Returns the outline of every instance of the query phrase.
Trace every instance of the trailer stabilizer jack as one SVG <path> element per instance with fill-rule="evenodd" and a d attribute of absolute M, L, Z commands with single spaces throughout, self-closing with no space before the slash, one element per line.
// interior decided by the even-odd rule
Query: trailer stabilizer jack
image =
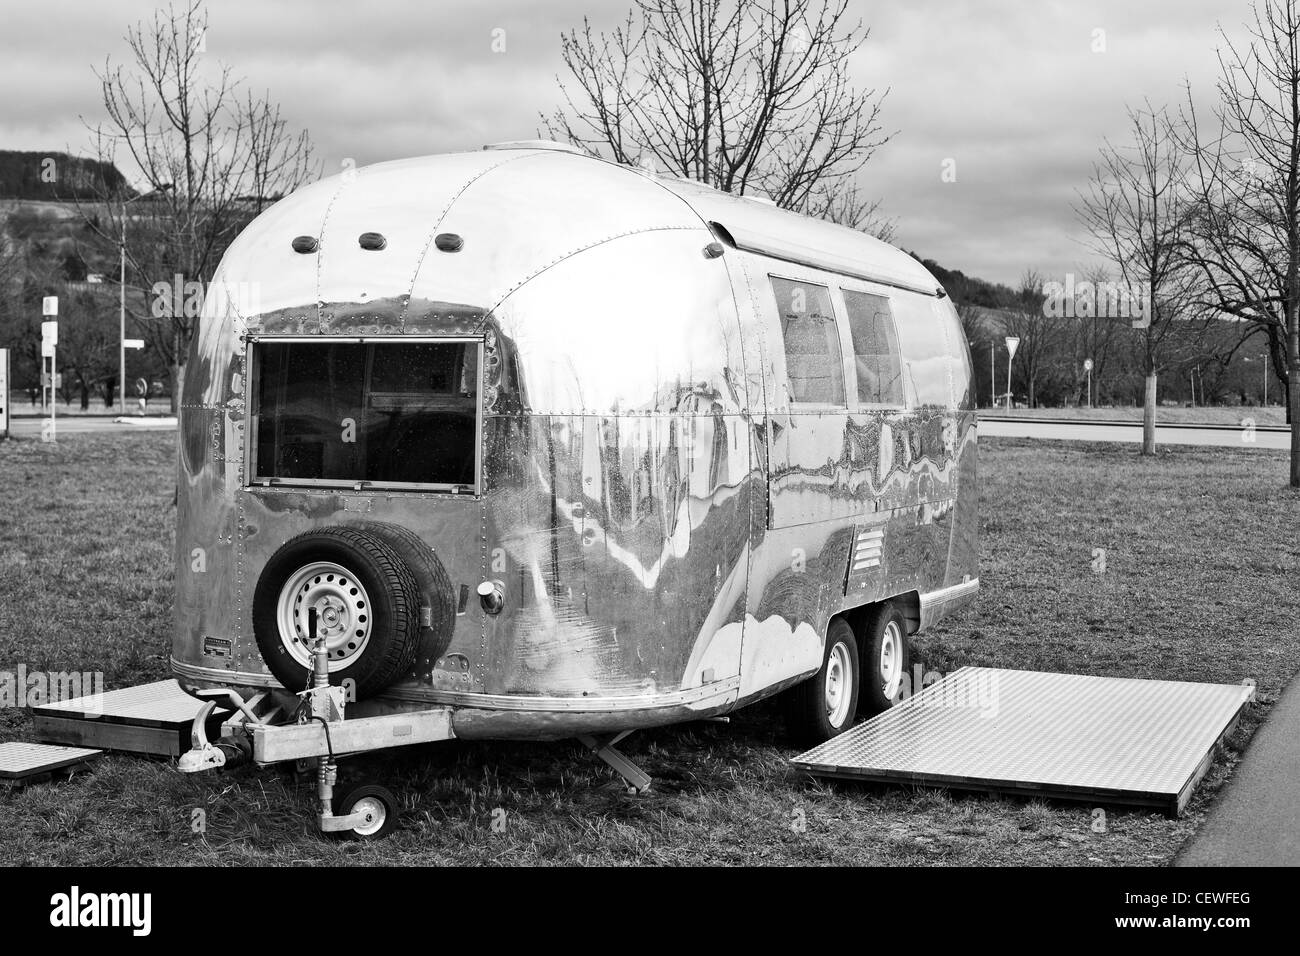
<path fill-rule="evenodd" d="M 612 735 L 597 736 L 593 735 L 583 735 L 576 738 L 622 777 L 628 786 L 629 792 L 638 794 L 647 792 L 652 784 L 652 778 L 646 774 L 631 760 L 614 746 L 633 731 L 628 730 Z"/>

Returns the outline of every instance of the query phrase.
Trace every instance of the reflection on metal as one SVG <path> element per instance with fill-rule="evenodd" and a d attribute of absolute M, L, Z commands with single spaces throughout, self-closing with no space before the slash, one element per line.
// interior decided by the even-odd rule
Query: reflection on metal
<path fill-rule="evenodd" d="M 349 714 L 449 705 L 457 736 L 568 736 L 603 733 L 723 713 L 788 686 L 820 668 L 829 619 L 864 603 L 899 597 L 909 606 L 977 576 L 976 442 L 964 340 L 949 301 L 936 299 L 934 278 L 910 256 L 857 233 L 538 143 L 380 164 L 310 185 L 272 207 L 232 243 L 206 297 L 182 398 L 174 671 L 196 686 L 276 689 L 253 635 L 251 600 L 267 562 L 292 536 L 335 524 L 400 529 L 409 554 L 436 555 L 437 571 L 414 571 L 429 614 L 410 673 L 377 698 L 350 705 Z M 271 341 L 472 341 L 480 352 L 475 485 L 258 479 L 252 470 L 259 352 Z M 824 407 L 796 406 L 771 275 L 826 289 L 824 341 L 838 338 L 843 398 Z M 844 291 L 887 297 L 898 325 L 897 369 L 911 368 L 905 400 L 889 408 L 860 401 L 859 368 L 846 320 Z M 500 582 L 503 603 L 466 600 L 480 582 Z M 360 249 L 356 237 L 372 230 L 388 240 L 382 255 Z M 312 255 L 293 251 L 292 236 L 318 237 Z M 932 620 L 961 602 L 927 602 Z M 326 437 L 348 432 L 342 408 Z M 459 236 L 469 237 L 452 257 L 441 253 Z"/>
<path fill-rule="evenodd" d="M 904 783 L 1159 808 L 1171 814 L 1180 813 L 1212 760 L 1218 744 L 1232 730 L 1252 692 L 1249 686 L 1112 678 L 965 667 L 849 731 L 794 758 L 794 765 L 816 775 L 883 783 Z"/>

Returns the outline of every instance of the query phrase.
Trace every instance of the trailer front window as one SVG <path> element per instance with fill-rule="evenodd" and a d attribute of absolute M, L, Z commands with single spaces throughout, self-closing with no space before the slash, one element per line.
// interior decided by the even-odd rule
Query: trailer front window
<path fill-rule="evenodd" d="M 253 428 L 254 482 L 436 486 L 458 491 L 477 490 L 478 468 L 479 341 L 261 341 L 254 346 L 255 367 Z"/>

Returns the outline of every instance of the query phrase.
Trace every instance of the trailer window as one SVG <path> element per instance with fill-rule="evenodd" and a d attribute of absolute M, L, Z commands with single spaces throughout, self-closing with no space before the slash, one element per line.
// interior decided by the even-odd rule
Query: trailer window
<path fill-rule="evenodd" d="M 884 296 L 851 291 L 843 291 L 855 357 L 858 400 L 864 404 L 900 407 L 904 404 L 903 387 L 898 343 L 889 299 Z"/>
<path fill-rule="evenodd" d="M 828 290 L 825 286 L 793 281 L 773 276 L 771 280 L 777 303 L 784 345 L 791 403 L 842 406 L 847 405 L 839 335 Z"/>
<path fill-rule="evenodd" d="M 361 343 L 355 341 L 289 342 L 264 341 L 255 345 L 254 481 L 273 479 L 289 483 L 354 484 L 358 482 L 451 487 L 455 490 L 476 490 L 478 467 L 478 417 L 479 343 L 470 341 Z"/>

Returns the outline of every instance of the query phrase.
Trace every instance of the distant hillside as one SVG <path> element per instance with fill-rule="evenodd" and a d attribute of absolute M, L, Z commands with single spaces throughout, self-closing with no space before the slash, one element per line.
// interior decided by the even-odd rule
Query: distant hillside
<path fill-rule="evenodd" d="M 923 258 L 911 251 L 910 254 L 929 270 L 940 282 L 949 296 L 959 305 L 968 304 L 990 309 L 1003 309 L 1011 306 L 1016 302 L 1017 292 L 1002 283 L 994 283 L 975 277 L 970 277 L 957 270 L 949 270 L 932 260 Z"/>
<path fill-rule="evenodd" d="M 104 194 L 132 193 L 123 176 L 113 164 L 69 155 L 65 153 L 0 150 L 0 199 L 55 200 L 91 199 Z"/>

